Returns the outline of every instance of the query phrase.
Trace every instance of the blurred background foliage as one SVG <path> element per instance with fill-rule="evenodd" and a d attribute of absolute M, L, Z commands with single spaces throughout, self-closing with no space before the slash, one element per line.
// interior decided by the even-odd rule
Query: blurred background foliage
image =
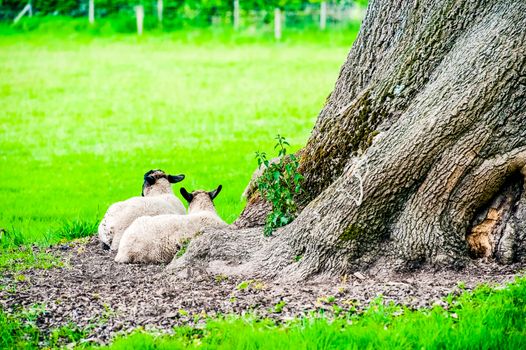
<path fill-rule="evenodd" d="M 208 26 L 233 23 L 234 1 L 208 0 L 138 0 L 134 1 L 122 0 L 95 0 L 95 17 L 117 20 L 124 19 L 130 22 L 128 26 L 130 31 L 134 31 L 134 7 L 141 4 L 144 8 L 146 30 L 159 25 L 157 17 L 159 3 L 162 3 L 163 13 L 163 30 L 177 29 L 187 26 Z M 314 26 L 319 24 L 320 8 L 321 0 L 239 0 L 240 18 L 240 26 L 265 25 L 271 23 L 274 17 L 273 12 L 276 7 L 285 12 L 286 27 L 293 27 Z M 11 21 L 30 2 L 35 17 L 50 16 L 77 17 L 87 17 L 89 9 L 89 0 L 0 0 L 0 21 Z M 328 7 L 327 18 L 328 24 L 346 22 L 360 16 L 367 5 L 367 0 L 343 0 L 339 1 L 326 1 Z M 361 14 L 355 14 L 361 9 Z"/>

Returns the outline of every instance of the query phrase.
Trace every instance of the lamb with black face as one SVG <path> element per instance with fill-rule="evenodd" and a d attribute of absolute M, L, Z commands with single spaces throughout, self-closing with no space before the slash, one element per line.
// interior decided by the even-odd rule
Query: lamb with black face
<path fill-rule="evenodd" d="M 153 169 L 144 174 L 141 197 L 133 197 L 126 200 L 112 204 L 109 208 L 99 226 L 98 230 L 98 234 L 104 248 L 118 249 L 119 242 L 125 230 L 138 218 L 142 216 L 153 216 L 165 214 L 185 214 L 186 210 L 183 204 L 174 194 L 172 190 L 172 184 L 182 181 L 186 177 L 182 174 L 178 175 L 170 175 L 159 169 Z"/>
<path fill-rule="evenodd" d="M 137 219 L 126 230 L 122 236 L 115 261 L 123 263 L 169 263 L 185 243 L 193 238 L 205 229 L 216 228 L 224 228 L 228 226 L 217 214 L 213 201 L 221 191 L 222 187 L 220 184 L 214 191 L 197 190 L 190 193 L 185 188 L 181 188 L 180 192 L 189 203 L 187 215 L 171 215 L 145 216 Z"/>
<path fill-rule="evenodd" d="M 172 193 L 171 184 L 173 184 L 182 181 L 185 177 L 183 174 L 175 175 L 166 174 L 165 172 L 159 169 L 150 170 L 144 174 L 144 180 L 142 188 L 142 196 L 152 195 L 166 193 Z"/>

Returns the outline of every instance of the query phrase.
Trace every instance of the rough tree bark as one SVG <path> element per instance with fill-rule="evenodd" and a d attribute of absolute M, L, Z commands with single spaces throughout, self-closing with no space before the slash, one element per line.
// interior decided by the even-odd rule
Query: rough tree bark
<path fill-rule="evenodd" d="M 185 255 L 169 264 L 169 268 L 184 275 L 194 269 L 215 273 L 236 274 L 301 280 L 319 274 L 346 274 L 358 269 L 397 269 L 414 268 L 426 263 L 437 265 L 460 266 L 472 259 L 481 257 L 506 263 L 524 258 L 526 231 L 526 36 L 526 4 L 523 0 L 494 1 L 436 0 L 398 1 L 394 0 L 372 0 L 360 33 L 342 68 L 334 90 L 320 114 L 310 138 L 301 153 L 301 170 L 305 177 L 306 195 L 300 199 L 304 207 L 297 219 L 270 238 L 263 238 L 261 227 L 206 232 L 191 243 Z M 247 221 L 261 213 L 253 208 L 259 201 L 252 197 L 241 219 Z"/>

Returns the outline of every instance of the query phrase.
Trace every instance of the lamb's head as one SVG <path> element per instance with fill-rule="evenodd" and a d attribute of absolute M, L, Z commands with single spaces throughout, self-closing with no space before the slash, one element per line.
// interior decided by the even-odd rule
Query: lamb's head
<path fill-rule="evenodd" d="M 151 196 L 163 194 L 168 193 L 173 193 L 172 191 L 171 184 L 176 183 L 181 181 L 186 177 L 182 174 L 178 175 L 170 175 L 159 169 L 147 171 L 144 176 L 144 181 L 142 189 L 142 196 Z"/>
<path fill-rule="evenodd" d="M 221 191 L 223 185 L 219 185 L 215 190 L 211 191 L 197 190 L 190 193 L 184 188 L 179 189 L 181 194 L 186 200 L 189 204 L 188 210 L 188 214 L 191 214 L 192 212 L 205 211 L 210 211 L 215 212 L 213 201 Z"/>

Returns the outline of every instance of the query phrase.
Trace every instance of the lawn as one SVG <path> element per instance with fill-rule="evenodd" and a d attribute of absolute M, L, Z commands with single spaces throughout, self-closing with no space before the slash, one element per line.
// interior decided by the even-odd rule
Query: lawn
<path fill-rule="evenodd" d="M 93 228 L 111 203 L 140 194 L 143 173 L 157 167 L 175 174 L 183 173 L 187 178 L 180 184 L 188 189 L 212 189 L 222 183 L 224 190 L 216 201 L 218 212 L 227 222 L 232 222 L 243 208 L 241 194 L 256 165 L 253 152 L 260 150 L 272 153 L 275 134 L 282 134 L 290 141 L 292 151 L 299 149 L 305 142 L 317 116 L 332 88 L 342 64 L 356 34 L 356 29 L 337 35 L 338 40 L 327 40 L 329 35 L 305 34 L 277 43 L 265 36 L 256 36 L 252 39 L 243 36 L 211 35 L 182 32 L 148 34 L 140 38 L 130 34 L 99 35 L 47 29 L 28 33 L 8 32 L 0 37 L 0 166 L 0 226 L 23 242 L 53 243 L 59 239 L 61 230 L 76 225 Z M 178 193 L 179 183 L 173 189 Z"/>
<path fill-rule="evenodd" d="M 517 278 L 514 283 L 510 284 L 505 288 L 492 288 L 486 285 L 480 286 L 473 292 L 466 292 L 459 296 L 449 296 L 447 308 L 437 306 L 430 309 L 412 310 L 391 304 L 386 304 L 379 298 L 372 302 L 364 313 L 345 313 L 333 320 L 329 320 L 319 315 L 291 320 L 289 323 L 278 325 L 269 320 L 237 317 L 209 321 L 204 328 L 179 327 L 174 329 L 174 336 L 156 336 L 139 332 L 133 335 L 116 340 L 109 348 L 114 349 L 267 349 L 442 349 L 524 349 L 526 345 L 526 280 Z"/>
<path fill-rule="evenodd" d="M 108 348 L 113 349 L 305 349 L 524 349 L 526 345 L 526 278 L 517 278 L 514 283 L 508 284 L 506 288 L 483 285 L 472 292 L 465 292 L 459 296 L 449 295 L 445 300 L 447 307 L 437 306 L 430 309 L 413 310 L 385 302 L 380 297 L 373 301 L 364 312 L 343 312 L 333 319 L 325 318 L 322 313 L 316 313 L 279 324 L 269 319 L 262 319 L 249 314 L 243 316 L 235 315 L 211 319 L 199 327 L 186 326 L 174 327 L 172 335 L 147 332 L 141 326 L 131 335 L 120 335 Z M 7 314 L 0 310 L 0 348 L 57 348 L 69 343 L 68 348 L 90 348 L 94 345 L 84 339 L 90 331 L 71 324 L 43 332 L 38 326 L 38 316 L 45 312 L 44 305 L 34 305 L 15 314 Z"/>

